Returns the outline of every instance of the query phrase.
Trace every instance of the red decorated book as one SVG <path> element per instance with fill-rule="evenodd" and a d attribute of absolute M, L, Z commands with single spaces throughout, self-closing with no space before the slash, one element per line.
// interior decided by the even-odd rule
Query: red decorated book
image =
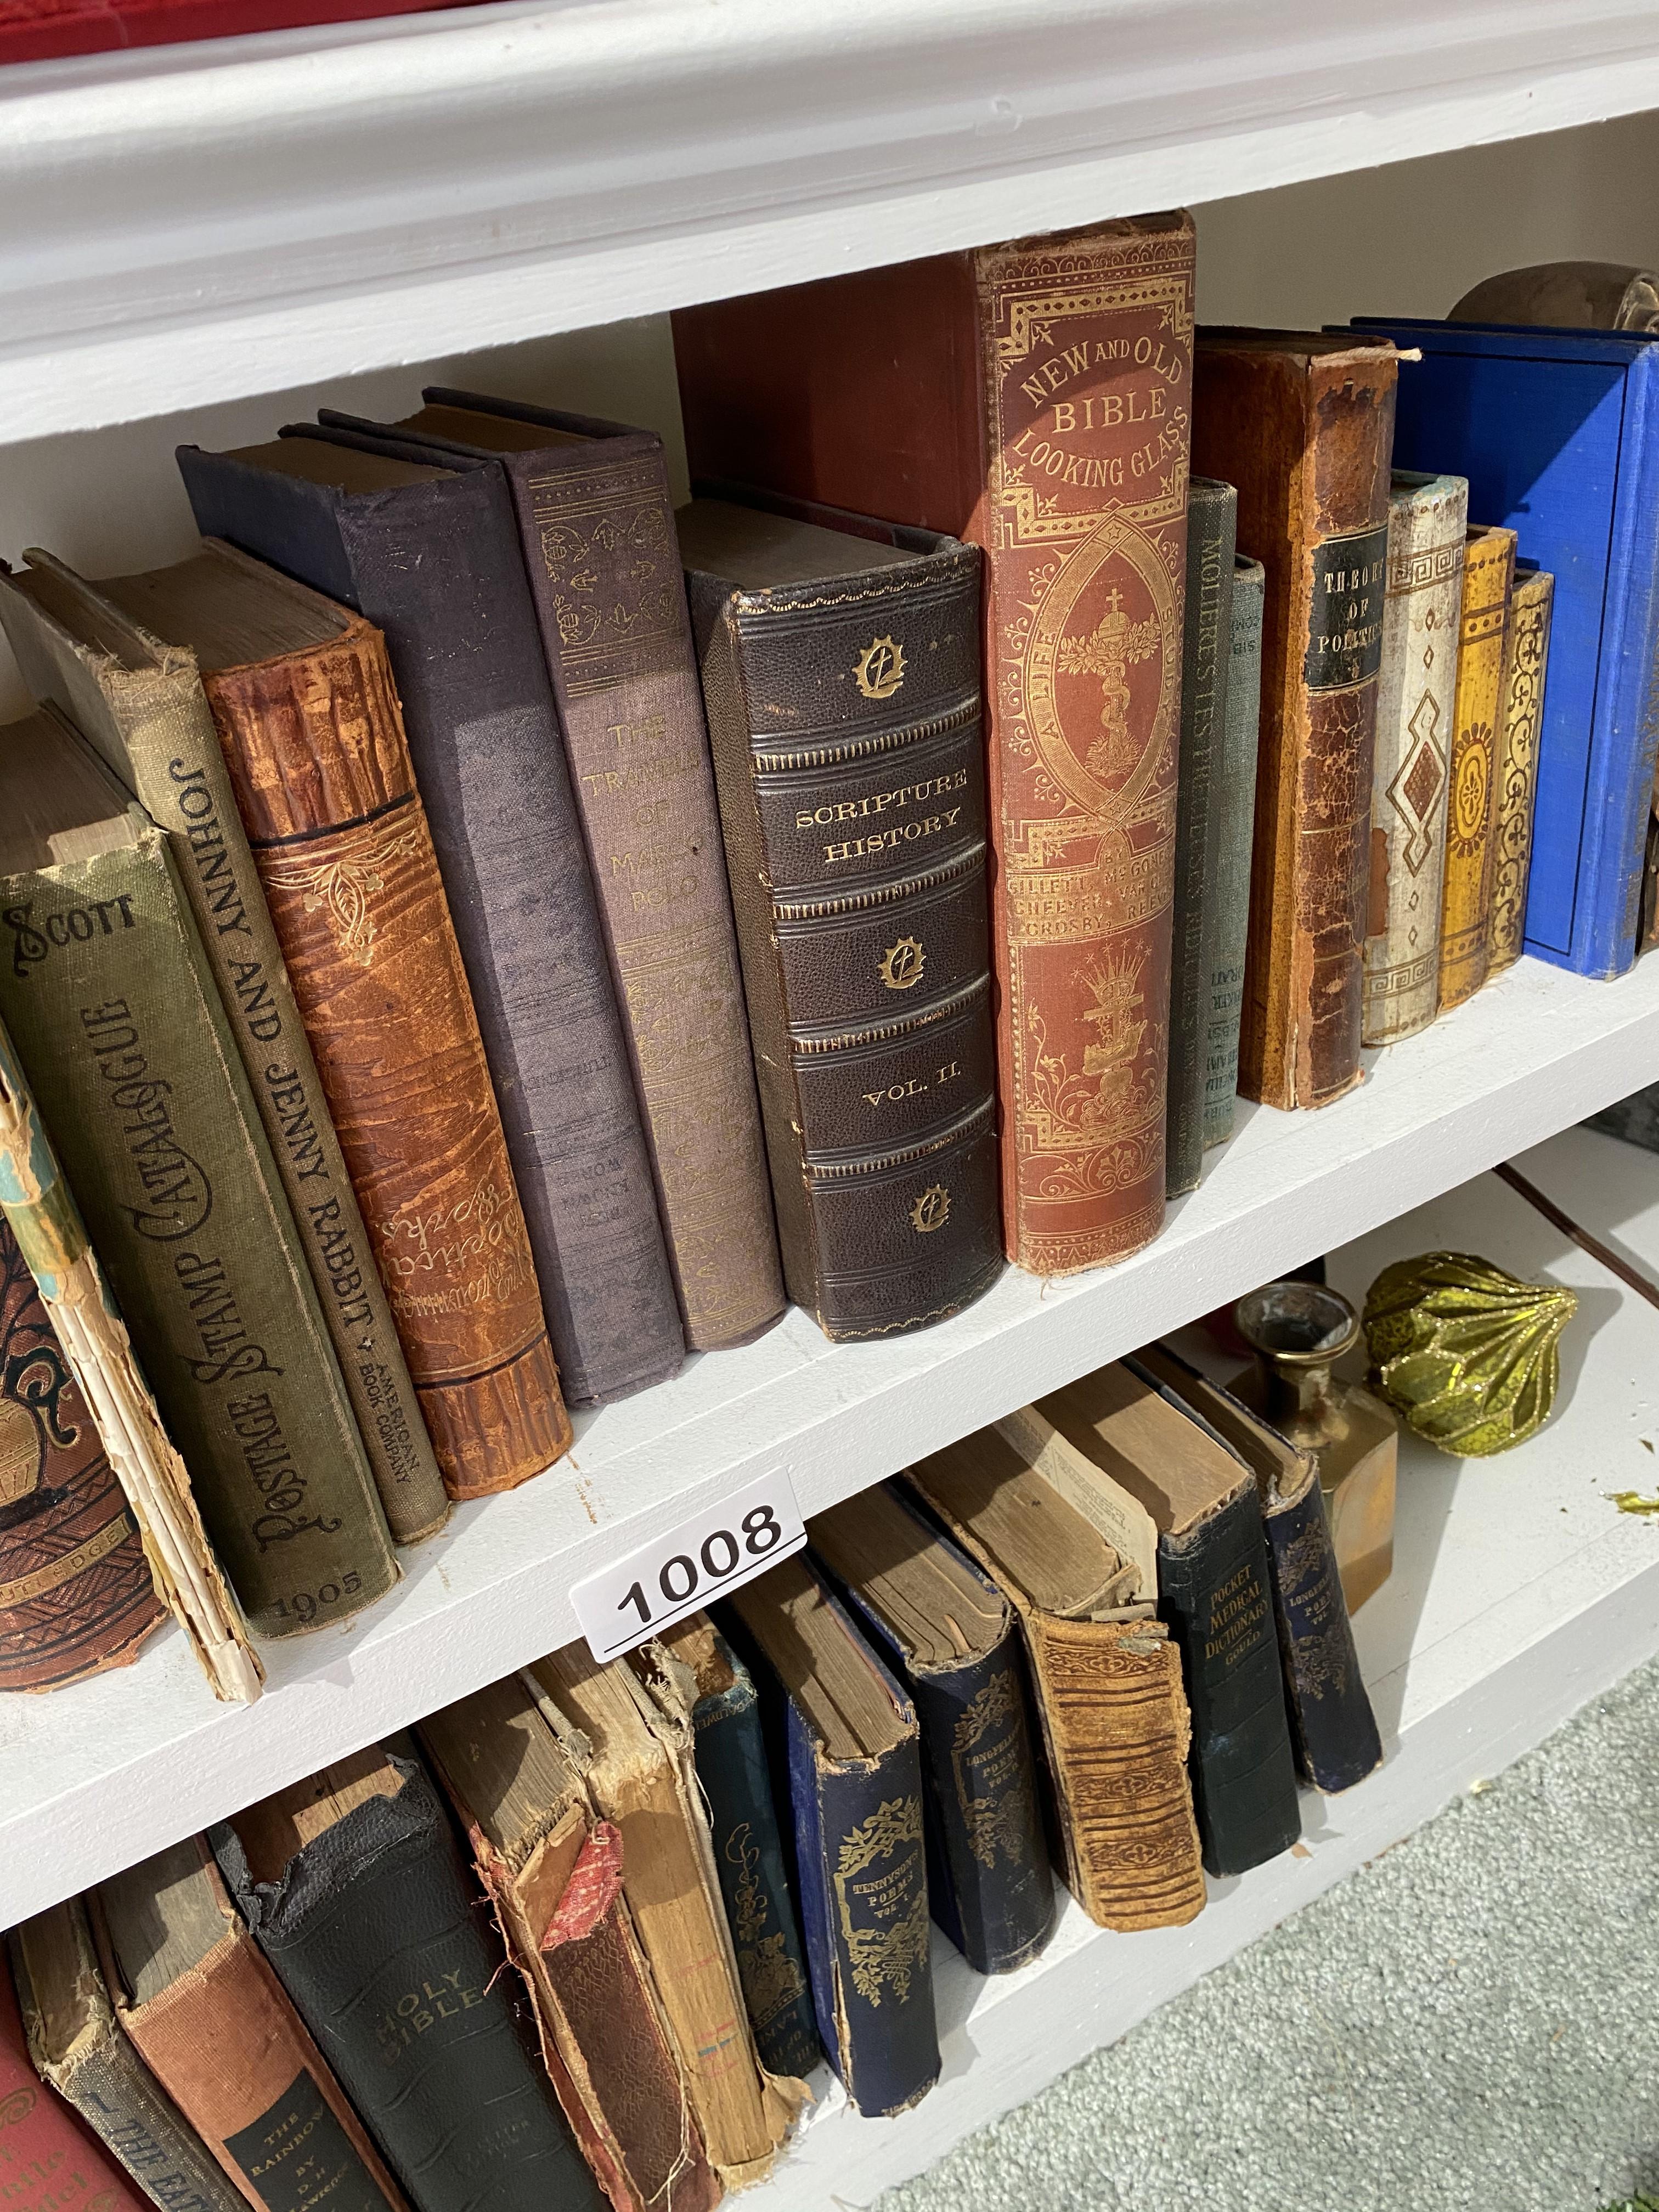
<path fill-rule="evenodd" d="M 5 1960 L 3 1946 L 0 1946 L 0 2201 L 9 2212 L 151 2212 L 147 2202 L 108 2158 L 66 2102 L 39 2079 L 29 2059 L 23 2027 Z"/>
<path fill-rule="evenodd" d="M 0 64 L 21 63 L 123 48 L 161 45 L 418 12 L 455 0 L 0 0 Z"/>

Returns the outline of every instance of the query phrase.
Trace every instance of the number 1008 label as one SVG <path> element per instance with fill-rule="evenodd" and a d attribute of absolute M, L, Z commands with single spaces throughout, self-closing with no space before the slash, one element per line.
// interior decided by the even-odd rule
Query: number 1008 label
<path fill-rule="evenodd" d="M 780 1468 L 571 1588 L 570 1600 L 595 1662 L 603 1662 L 619 1656 L 775 1565 L 805 1545 L 805 1531 L 787 1474 Z"/>

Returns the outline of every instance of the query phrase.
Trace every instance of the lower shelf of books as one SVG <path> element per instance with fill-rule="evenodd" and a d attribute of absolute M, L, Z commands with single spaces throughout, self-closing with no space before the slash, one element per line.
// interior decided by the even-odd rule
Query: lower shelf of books
<path fill-rule="evenodd" d="M 1619 1510 L 1608 1492 L 1659 1490 L 1658 1316 L 1571 1246 L 1493 1176 L 1486 1175 L 1330 1255 L 1329 1280 L 1357 1302 L 1385 1264 L 1441 1247 L 1480 1254 L 1521 1277 L 1547 1276 L 1577 1290 L 1579 1313 L 1564 1340 L 1560 1393 L 1553 1420 L 1527 1444 L 1489 1460 L 1455 1461 L 1402 1432 L 1394 1573 L 1354 1617 L 1356 1640 L 1386 1747 L 1385 1765 L 1362 1784 L 1334 1799 L 1304 1793 L 1302 1844 L 1237 1879 L 1210 1882 L 1206 1908 L 1188 1926 L 1124 1936 L 1095 1928 L 1069 1897 L 1041 1958 L 1013 1975 L 982 1979 L 935 1930 L 933 1961 L 943 2069 L 938 2086 L 912 2111 L 892 2121 L 857 2118 L 826 2071 L 813 2084 L 825 2094 L 771 2182 L 745 2199 L 757 2211 L 866 2204 L 1136 2022 L 1467 1790 L 1533 1747 L 1586 1701 L 1659 1649 L 1659 1524 Z M 1559 1205 L 1650 1273 L 1659 1271 L 1659 1159 L 1594 1133 L 1573 1129 L 1517 1163 Z M 1195 1330 L 1180 1340 L 1219 1376 L 1229 1370 Z"/>

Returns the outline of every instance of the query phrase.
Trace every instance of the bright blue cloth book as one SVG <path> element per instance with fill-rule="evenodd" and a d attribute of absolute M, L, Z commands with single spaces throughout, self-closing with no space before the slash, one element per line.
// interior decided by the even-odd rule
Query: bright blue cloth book
<path fill-rule="evenodd" d="M 1632 965 L 1659 720 L 1659 345 L 1650 337 L 1619 333 L 1358 318 L 1351 327 L 1421 349 L 1423 360 L 1400 367 L 1394 465 L 1457 473 L 1468 477 L 1470 522 L 1516 529 L 1520 555 L 1556 575 L 1524 944 L 1528 954 L 1593 976 L 1613 977 Z"/>

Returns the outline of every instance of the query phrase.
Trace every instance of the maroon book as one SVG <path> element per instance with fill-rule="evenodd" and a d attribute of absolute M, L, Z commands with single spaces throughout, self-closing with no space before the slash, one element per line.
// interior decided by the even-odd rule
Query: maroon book
<path fill-rule="evenodd" d="M 0 1948 L 0 2200 L 10 2212 L 151 2212 L 148 2202 L 112 2163 L 68 2105 L 38 2078 L 28 2055 L 23 2027 L 3 1954 Z"/>
<path fill-rule="evenodd" d="M 162 45 L 432 10 L 436 4 L 456 4 L 456 0 L 0 0 L 0 64 L 27 62 L 117 49 Z"/>

